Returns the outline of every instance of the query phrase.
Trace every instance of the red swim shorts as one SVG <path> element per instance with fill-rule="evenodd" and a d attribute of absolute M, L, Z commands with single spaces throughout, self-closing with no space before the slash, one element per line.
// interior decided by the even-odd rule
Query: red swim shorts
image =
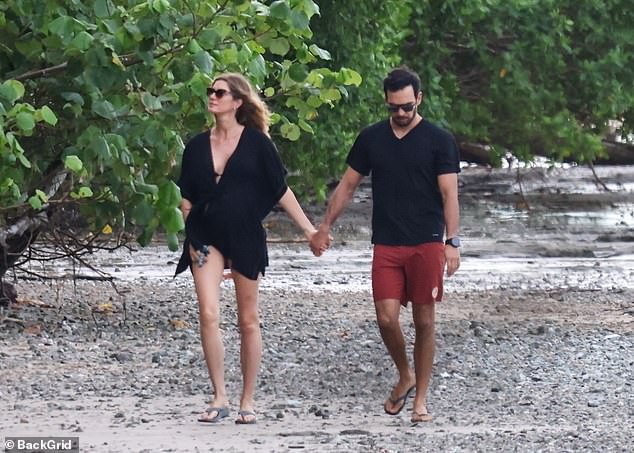
<path fill-rule="evenodd" d="M 445 265 L 444 244 L 437 242 L 431 242 L 410 246 L 392 246 L 376 244 L 374 250 L 372 268 L 372 278 L 373 296 L 375 301 L 390 299 L 399 300 L 405 307 L 410 300 L 413 304 L 428 304 L 441 301 L 443 293 L 443 274 Z"/>

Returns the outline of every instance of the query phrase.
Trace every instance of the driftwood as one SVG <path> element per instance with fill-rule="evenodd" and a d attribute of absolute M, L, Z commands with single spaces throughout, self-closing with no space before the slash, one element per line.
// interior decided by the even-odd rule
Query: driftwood
<path fill-rule="evenodd" d="M 608 157 L 599 158 L 594 161 L 594 165 L 634 165 L 634 145 L 608 140 L 602 140 Z M 491 165 L 492 162 L 488 145 L 465 142 L 459 142 L 461 160 L 471 163 L 486 165 Z"/>
<path fill-rule="evenodd" d="M 634 145 L 618 142 L 606 140 L 603 140 L 603 143 L 606 148 L 607 156 L 609 157 L 595 160 L 594 164 L 607 165 L 630 165 L 634 164 Z"/>

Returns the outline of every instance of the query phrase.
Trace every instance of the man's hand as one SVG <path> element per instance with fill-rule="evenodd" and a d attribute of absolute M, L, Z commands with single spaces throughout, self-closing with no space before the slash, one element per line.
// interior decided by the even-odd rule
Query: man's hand
<path fill-rule="evenodd" d="M 321 256 L 330 246 L 333 239 L 329 232 L 329 228 L 326 227 L 322 224 L 316 232 L 312 236 L 310 239 L 310 246 L 311 250 L 315 256 Z"/>
<path fill-rule="evenodd" d="M 445 245 L 445 253 L 446 265 L 447 269 L 446 271 L 448 277 L 452 276 L 458 269 L 460 266 L 460 249 L 449 245 Z"/>

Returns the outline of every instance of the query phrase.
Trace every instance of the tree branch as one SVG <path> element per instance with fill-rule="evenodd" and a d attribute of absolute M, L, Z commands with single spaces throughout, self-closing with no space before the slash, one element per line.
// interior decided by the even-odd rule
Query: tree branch
<path fill-rule="evenodd" d="M 42 69 L 35 70 L 29 71 L 25 73 L 14 78 L 16 80 L 25 80 L 48 76 L 49 75 L 64 71 L 68 65 L 68 61 L 54 66 Z"/>

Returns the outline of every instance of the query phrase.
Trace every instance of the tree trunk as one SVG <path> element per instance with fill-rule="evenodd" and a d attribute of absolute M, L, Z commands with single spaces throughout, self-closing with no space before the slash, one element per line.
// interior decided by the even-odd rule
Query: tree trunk
<path fill-rule="evenodd" d="M 594 165 L 634 165 L 634 145 L 607 140 L 603 141 L 607 155 L 605 158 L 599 158 L 594 161 Z M 461 160 L 472 163 L 487 165 L 491 165 L 492 163 L 489 149 L 487 145 L 465 142 L 459 142 Z"/>
<path fill-rule="evenodd" d="M 5 274 L 19 259 L 37 237 L 41 229 L 48 222 L 48 216 L 46 210 L 49 206 L 46 203 L 39 212 L 35 213 L 28 211 L 17 217 L 10 220 L 8 224 L 0 227 L 0 284 Z M 59 167 L 52 170 L 49 174 L 44 190 L 45 193 L 49 199 L 55 196 L 65 180 L 68 173 L 63 167 Z"/>
<path fill-rule="evenodd" d="M 634 164 L 634 145 L 607 140 L 602 140 L 607 152 L 607 158 L 600 158 L 595 160 L 593 164 L 608 165 L 630 165 Z"/>

